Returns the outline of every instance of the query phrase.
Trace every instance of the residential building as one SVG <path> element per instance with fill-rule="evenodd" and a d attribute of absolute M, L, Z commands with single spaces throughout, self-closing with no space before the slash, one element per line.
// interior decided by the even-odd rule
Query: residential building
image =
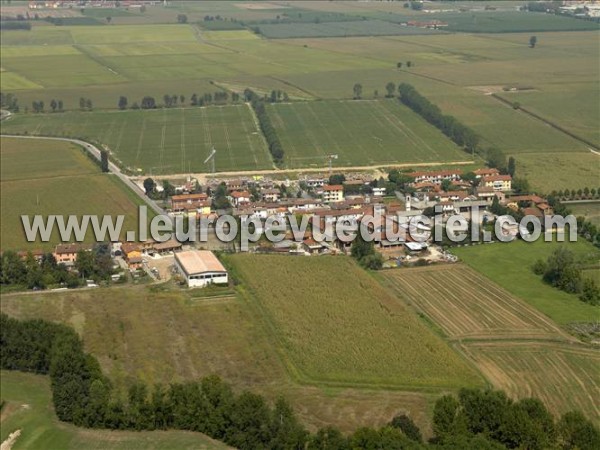
<path fill-rule="evenodd" d="M 509 175 L 494 175 L 492 176 L 486 176 L 481 178 L 481 186 L 486 187 L 492 187 L 496 191 L 500 191 L 504 192 L 512 190 L 512 177 Z"/>
<path fill-rule="evenodd" d="M 327 203 L 343 201 L 344 200 L 343 187 L 342 185 L 327 185 L 323 187 L 322 199 L 323 197 L 323 202 Z"/>
<path fill-rule="evenodd" d="M 449 169 L 451 170 L 427 171 L 419 171 L 410 173 L 409 176 L 415 179 L 415 183 L 426 182 L 432 183 L 439 184 L 444 180 L 460 180 L 461 176 L 463 172 L 461 169 Z"/>
<path fill-rule="evenodd" d="M 92 247 L 91 245 L 75 243 L 69 244 L 60 244 L 55 247 L 53 254 L 58 264 L 62 263 L 68 265 L 74 264 L 77 258 L 77 253 L 81 251 L 91 251 Z"/>
<path fill-rule="evenodd" d="M 209 208 L 210 206 L 207 194 L 203 193 L 196 194 L 189 194 L 175 195 L 171 197 L 171 209 L 174 211 L 189 211 L 193 210 L 204 209 L 208 203 Z"/>

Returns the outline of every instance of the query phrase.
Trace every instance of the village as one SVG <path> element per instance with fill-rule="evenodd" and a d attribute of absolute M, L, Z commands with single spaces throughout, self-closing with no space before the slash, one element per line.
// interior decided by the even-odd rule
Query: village
<path fill-rule="evenodd" d="M 363 217 L 374 216 L 379 218 L 366 225 L 373 238 L 375 250 L 382 256 L 383 268 L 440 263 L 451 263 L 456 261 L 447 245 L 432 241 L 432 237 L 425 241 L 414 239 L 405 220 L 441 213 L 443 221 L 451 215 L 460 215 L 471 223 L 473 209 L 477 210 L 476 220 L 482 225 L 493 223 L 501 211 L 541 218 L 554 212 L 548 200 L 536 195 L 514 194 L 511 175 L 501 173 L 494 167 L 465 172 L 461 169 L 450 169 L 406 172 L 390 171 L 387 180 L 381 177 L 377 179 L 368 173 L 344 173 L 316 174 L 295 179 L 275 180 L 267 177 L 227 178 L 211 178 L 202 186 L 194 179 L 163 181 L 161 187 L 148 177 L 142 184 L 148 196 L 155 199 L 172 218 L 215 220 L 224 215 L 254 220 L 264 225 L 267 218 L 308 217 L 326 233 L 314 233 L 312 227 L 305 229 L 300 238 L 288 227 L 283 239 L 275 243 L 262 238 L 247 248 L 248 252 L 286 254 L 292 256 L 309 256 L 350 254 L 353 240 L 334 235 L 328 227 L 340 223 L 357 231 Z M 227 271 L 215 254 L 243 251 L 235 242 L 221 242 L 212 227 L 205 242 L 179 242 L 173 238 L 161 242 L 150 239 L 140 242 L 113 242 L 109 244 L 113 267 L 110 282 L 133 280 L 165 281 L 174 278 L 181 286 L 194 287 L 228 283 Z M 52 254 L 57 264 L 76 272 L 78 258 L 82 252 L 91 252 L 95 246 L 83 243 L 64 243 L 56 246 Z M 30 252 L 20 252 L 19 256 L 24 259 L 30 256 L 41 263 L 45 252 L 37 250 Z M 86 280 L 85 287 L 98 287 L 97 280 Z M 516 236 L 518 227 L 508 227 L 504 232 Z M 388 229 L 393 230 L 397 238 L 389 240 Z M 430 227 L 419 225 L 425 231 L 431 231 Z"/>

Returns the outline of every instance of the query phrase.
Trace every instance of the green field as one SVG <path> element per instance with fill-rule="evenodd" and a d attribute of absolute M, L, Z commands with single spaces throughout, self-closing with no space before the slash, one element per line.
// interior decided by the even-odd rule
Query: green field
<path fill-rule="evenodd" d="M 597 226 L 600 226 L 600 202 L 584 202 L 580 203 L 571 203 L 566 205 L 573 215 L 578 216 L 584 216 L 588 220 Z"/>
<path fill-rule="evenodd" d="M 173 431 L 134 432 L 95 430 L 79 428 L 58 421 L 51 406 L 51 391 L 48 377 L 19 372 L 2 371 L 0 376 L 2 399 L 6 403 L 2 410 L 0 439 L 3 443 L 11 433 L 20 430 L 20 434 L 11 449 L 45 450 L 50 449 L 96 449 L 100 450 L 137 449 L 195 449 L 224 449 L 229 447 L 200 433 Z"/>
<path fill-rule="evenodd" d="M 598 189 L 600 169 L 600 155 L 588 152 L 556 152 L 546 153 L 540 152 L 515 154 L 517 176 L 526 178 L 529 182 L 532 189 L 541 193 L 549 193 L 555 190 L 575 189 L 594 188 Z"/>
<path fill-rule="evenodd" d="M 157 174 L 211 170 L 203 163 L 213 145 L 218 151 L 215 163 L 216 170 L 243 170 L 272 168 L 270 155 L 254 121 L 253 114 L 247 105 L 182 109 L 167 109 L 139 111 L 49 114 L 16 116 L 2 124 L 2 132 L 8 133 L 67 136 L 94 140 L 108 146 L 114 157 L 133 173 L 141 172 Z"/>
<path fill-rule="evenodd" d="M 125 215 L 124 230 L 137 230 L 137 206 L 141 204 L 141 200 L 131 192 L 115 176 L 101 173 L 99 168 L 78 146 L 57 141 L 9 138 L 2 138 L 0 154 L 1 160 L 1 219 L 0 234 L 3 250 L 12 249 L 35 249 L 52 250 L 60 240 L 57 229 L 53 232 L 49 242 L 27 242 L 21 222 L 21 215 L 32 216 L 38 214 L 46 217 L 50 214 L 68 215 L 97 214 Z M 85 240 L 92 243 L 93 237 L 89 232 Z"/>
<path fill-rule="evenodd" d="M 296 378 L 306 383 L 359 386 L 388 386 L 407 389 L 448 388 L 481 384 L 481 380 L 474 371 L 386 290 L 348 258 L 292 258 L 284 256 L 260 256 L 234 255 L 230 260 L 246 287 L 247 301 L 253 302 L 268 323 L 273 342 L 278 342 L 279 350 L 289 369 Z M 277 274 L 270 283 L 264 281 Z"/>
<path fill-rule="evenodd" d="M 367 36 L 410 35 L 435 34 L 435 30 L 403 26 L 396 24 L 379 20 L 367 20 L 363 21 L 330 22 L 318 23 L 299 23 L 258 25 L 261 34 L 267 38 L 279 39 L 286 38 L 315 37 L 334 37 Z"/>
<path fill-rule="evenodd" d="M 347 166 L 421 162 L 445 162 L 470 160 L 472 156 L 462 151 L 439 131 L 430 125 L 397 100 L 380 101 L 342 101 L 310 102 L 270 105 L 268 111 L 285 151 L 286 163 L 288 167 L 301 167 L 309 165 L 324 166 L 325 155 L 336 154 L 340 157 L 333 163 L 337 166 Z"/>
<path fill-rule="evenodd" d="M 588 322 L 600 320 L 600 307 L 595 307 L 580 301 L 575 295 L 564 292 L 544 283 L 540 276 L 535 275 L 531 268 L 537 259 L 546 259 L 559 245 L 564 245 L 576 254 L 577 258 L 588 263 L 596 263 L 600 257 L 600 251 L 586 241 L 582 240 L 572 243 L 545 242 L 541 239 L 533 243 L 518 241 L 509 244 L 497 243 L 458 248 L 451 251 L 458 256 L 469 265 L 501 286 L 514 295 L 522 299 L 559 324 L 565 325 L 571 322 Z"/>

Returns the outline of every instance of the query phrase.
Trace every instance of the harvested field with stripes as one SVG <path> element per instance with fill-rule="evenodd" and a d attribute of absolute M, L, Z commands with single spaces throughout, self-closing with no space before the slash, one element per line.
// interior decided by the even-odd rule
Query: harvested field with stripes
<path fill-rule="evenodd" d="M 600 352 L 596 349 L 578 345 L 543 342 L 536 343 L 530 342 L 513 343 L 497 342 L 481 342 L 459 346 L 460 349 L 476 363 L 482 372 L 496 388 L 504 389 L 512 398 L 519 398 L 535 396 L 540 398 L 553 413 L 557 415 L 575 409 L 580 410 L 591 419 L 596 421 L 600 419 L 600 407 L 597 401 L 597 396 L 600 391 Z"/>
<path fill-rule="evenodd" d="M 454 343 L 454 347 L 473 363 L 495 388 L 505 390 L 511 398 L 539 397 L 556 416 L 576 408 L 593 420 L 600 419 L 600 408 L 594 397 L 600 389 L 600 351 L 592 346 L 580 342 L 569 335 L 545 315 L 466 265 L 456 264 L 409 269 L 391 270 L 384 273 L 381 281 L 396 292 L 398 297 L 414 307 Z"/>
<path fill-rule="evenodd" d="M 488 279 L 479 274 L 467 266 L 461 265 L 448 265 L 405 270 L 395 270 L 386 273 L 386 281 L 403 297 L 415 306 L 437 324 L 447 336 L 453 339 L 520 339 L 561 338 L 568 339 L 567 335 L 545 316 Z"/>

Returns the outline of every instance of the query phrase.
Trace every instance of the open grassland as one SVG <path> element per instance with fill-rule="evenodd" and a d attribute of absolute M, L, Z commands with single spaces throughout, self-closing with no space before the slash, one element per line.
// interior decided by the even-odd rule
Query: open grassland
<path fill-rule="evenodd" d="M 525 108 L 554 123 L 560 124 L 560 126 L 572 133 L 585 139 L 600 147 L 600 129 L 598 125 L 600 121 L 600 109 L 597 102 L 600 98 L 600 86 L 595 81 L 577 84 L 573 83 L 567 91 L 558 86 L 550 84 L 545 84 L 533 90 L 519 91 L 499 94 L 504 98 L 512 102 L 518 102 Z"/>
<path fill-rule="evenodd" d="M 115 176 L 101 173 L 99 167 L 88 158 L 78 146 L 62 142 L 41 140 L 2 138 L 0 142 L 1 172 L 0 184 L 1 200 L 1 219 L 0 234 L 3 250 L 12 249 L 38 249 L 51 250 L 60 240 L 58 230 L 53 231 L 49 242 L 41 242 L 39 238 L 34 242 L 27 242 L 22 226 L 21 215 L 41 215 L 45 218 L 50 214 L 70 215 L 97 214 L 125 215 L 124 229 L 137 230 L 137 207 L 142 201 L 132 193 Z M 86 242 L 94 242 L 91 232 L 86 235 Z"/>
<path fill-rule="evenodd" d="M 52 407 L 50 385 L 48 377 L 19 372 L 2 371 L 0 375 L 2 399 L 6 403 L 2 409 L 0 441 L 4 442 L 12 432 L 20 430 L 20 434 L 12 446 L 13 450 L 26 449 L 30 450 L 63 449 L 117 450 L 156 449 L 195 449 L 225 449 L 227 446 L 200 433 L 172 431 L 135 432 L 95 430 L 80 428 L 60 422 L 57 418 Z"/>
<path fill-rule="evenodd" d="M 585 202 L 581 203 L 573 203 L 566 205 L 571 211 L 573 215 L 578 216 L 582 216 L 597 226 L 600 226 L 600 202 Z"/>
<path fill-rule="evenodd" d="M 380 20 L 366 20 L 362 21 L 327 22 L 323 23 L 298 23 L 257 25 L 261 34 L 267 38 L 281 39 L 286 38 L 315 37 L 333 37 L 366 36 L 407 35 L 418 35 L 439 33 L 434 30 L 412 27 L 408 27 L 393 23 Z"/>
<path fill-rule="evenodd" d="M 453 339 L 532 339 L 549 338 L 558 339 L 566 336 L 553 322 L 543 315 L 472 269 L 463 265 L 447 265 L 445 266 L 387 271 L 384 275 L 388 283 L 393 286 L 397 293 L 425 314 L 442 329 L 447 336 Z"/>
<path fill-rule="evenodd" d="M 527 178 L 532 189 L 542 193 L 570 189 L 597 188 L 600 184 L 599 176 L 600 172 L 600 155 L 588 152 L 559 152 L 545 153 L 541 152 L 531 153 L 522 153 L 513 155 L 516 161 L 516 176 Z"/>
<path fill-rule="evenodd" d="M 272 168 L 270 156 L 263 140 L 257 129 L 253 114 L 246 104 L 237 106 L 114 112 L 76 113 L 16 116 L 2 124 L 2 132 L 7 133 L 28 133 L 32 135 L 56 135 L 92 139 L 106 145 L 117 159 L 131 171 L 151 173 L 182 173 L 190 170 L 205 171 L 210 169 L 203 164 L 213 145 L 218 151 L 215 163 L 216 170 L 243 170 Z"/>
<path fill-rule="evenodd" d="M 470 156 L 462 151 L 439 131 L 430 125 L 396 100 L 387 101 L 342 101 L 310 102 L 270 105 L 268 110 L 275 128 L 286 152 L 286 162 L 288 167 L 322 166 L 326 163 L 325 156 L 331 154 L 338 154 L 339 159 L 333 162 L 337 166 L 368 165 L 390 163 L 425 162 L 448 162 L 469 160 Z"/>
<path fill-rule="evenodd" d="M 122 393 L 133 380 L 141 380 L 149 384 L 193 380 L 215 373 L 232 384 L 236 390 L 248 389 L 266 396 L 273 401 L 282 395 L 289 400 L 304 423 L 312 430 L 332 424 L 347 432 L 366 425 L 381 425 L 400 412 L 409 413 L 425 431 L 430 428 L 430 410 L 439 393 L 412 392 L 395 390 L 299 385 L 291 379 L 277 351 L 279 344 L 263 326 L 264 319 L 253 303 L 238 297 L 228 289 L 220 297 L 205 297 L 200 291 L 173 291 L 141 286 L 46 293 L 4 294 L 0 299 L 2 312 L 17 318 L 42 318 L 71 325 L 82 336 L 86 350 L 98 358 L 104 372 Z"/>
<path fill-rule="evenodd" d="M 485 375 L 496 388 L 503 389 L 512 397 L 519 398 L 534 396 L 540 398 L 556 416 L 571 410 L 580 410 L 595 422 L 600 418 L 600 410 L 597 400 L 597 395 L 600 388 L 600 353 L 598 349 L 574 345 L 538 342 L 513 343 L 491 342 L 487 343 L 468 344 L 460 346 L 462 351 L 475 361 Z"/>
<path fill-rule="evenodd" d="M 253 304 L 264 318 L 284 360 L 294 377 L 304 382 L 336 386 L 385 386 L 408 389 L 438 389 L 481 385 L 481 378 L 440 339 L 436 336 L 411 312 L 349 258 L 295 258 L 276 256 L 234 255 L 230 260 L 246 287 L 246 301 Z"/>
<path fill-rule="evenodd" d="M 523 241 L 516 241 L 508 244 L 498 243 L 456 248 L 451 251 L 470 266 L 504 288 L 512 294 L 520 298 L 559 324 L 565 325 L 571 322 L 592 322 L 600 319 L 600 308 L 581 302 L 576 296 L 557 289 L 543 282 L 540 276 L 535 275 L 531 269 L 536 260 L 541 259 L 546 260 L 554 250 L 563 245 L 573 252 L 580 261 L 588 263 L 596 263 L 600 257 L 600 251 L 586 241 L 580 240 L 570 243 L 546 242 L 539 240 L 533 243 L 527 243 Z"/>

